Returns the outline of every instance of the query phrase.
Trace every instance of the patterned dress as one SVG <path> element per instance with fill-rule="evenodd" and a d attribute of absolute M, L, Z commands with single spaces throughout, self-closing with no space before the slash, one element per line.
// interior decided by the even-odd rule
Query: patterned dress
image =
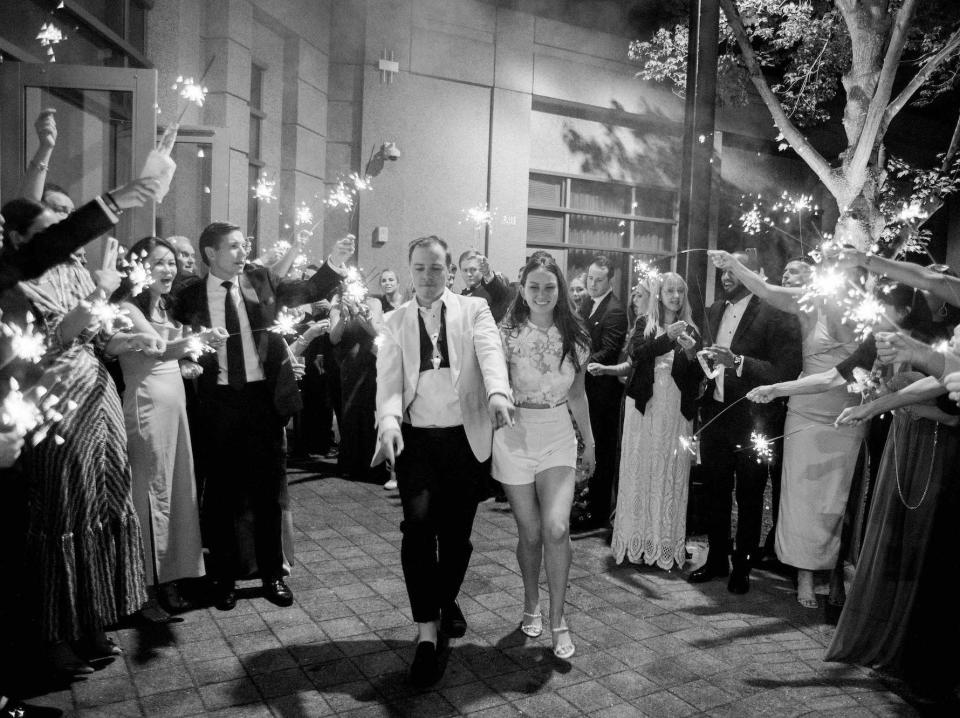
<path fill-rule="evenodd" d="M 37 280 L 20 285 L 32 302 L 36 318 L 47 328 L 50 367 L 60 370 L 64 378 L 56 390 L 65 417 L 28 454 L 29 485 L 26 548 L 27 564 L 36 574 L 36 597 L 44 640 L 75 640 L 98 631 L 139 609 L 146 600 L 140 527 L 131 497 L 131 473 L 127 459 L 124 420 L 116 387 L 101 362 L 93 354 L 94 335 L 86 330 L 68 343 L 63 343 L 58 326 L 66 314 L 95 289 L 87 272 L 77 264 L 67 263 L 53 268 Z"/>
<path fill-rule="evenodd" d="M 678 437 L 691 434 L 692 423 L 681 414 L 681 394 L 672 375 L 674 352 L 673 348 L 655 359 L 653 393 L 643 413 L 637 410 L 633 398 L 625 398 L 618 491 L 611 546 L 615 561 L 620 564 L 625 558 L 633 563 L 655 564 L 666 571 L 685 562 L 686 520 L 690 465 L 690 453 L 678 449 Z"/>

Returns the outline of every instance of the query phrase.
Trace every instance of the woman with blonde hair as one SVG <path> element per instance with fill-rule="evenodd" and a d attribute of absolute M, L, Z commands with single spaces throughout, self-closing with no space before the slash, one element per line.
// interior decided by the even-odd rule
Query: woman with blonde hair
<path fill-rule="evenodd" d="M 625 398 L 618 494 L 611 545 L 615 560 L 656 565 L 666 570 L 682 565 L 685 559 L 686 515 L 690 454 L 680 448 L 680 437 L 691 433 L 699 381 L 695 354 L 698 341 L 698 330 L 692 319 L 685 280 L 677 274 L 670 272 L 650 281 L 651 294 L 645 314 L 639 317 L 629 343 L 627 361 L 615 366 L 588 364 L 588 371 L 595 375 L 630 375 Z"/>

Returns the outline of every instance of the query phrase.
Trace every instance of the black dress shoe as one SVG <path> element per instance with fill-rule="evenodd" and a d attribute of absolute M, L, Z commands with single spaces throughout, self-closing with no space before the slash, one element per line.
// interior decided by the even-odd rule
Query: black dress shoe
<path fill-rule="evenodd" d="M 452 638 L 459 638 L 465 635 L 467 627 L 467 622 L 457 603 L 453 602 L 441 610 L 441 620 L 440 629 L 443 634 Z"/>
<path fill-rule="evenodd" d="M 427 641 L 418 643 L 415 655 L 409 674 L 410 681 L 416 688 L 426 688 L 436 683 L 442 676 L 437 647 L 434 643 Z"/>
<path fill-rule="evenodd" d="M 729 575 L 729 571 L 728 567 L 712 566 L 708 563 L 690 574 L 686 580 L 690 583 L 704 583 L 717 578 L 722 578 Z"/>
<path fill-rule="evenodd" d="M 236 607 L 237 599 L 234 582 L 220 582 L 215 585 L 214 590 L 214 605 L 218 610 L 225 611 L 233 610 Z"/>
<path fill-rule="evenodd" d="M 43 706 L 34 706 L 10 699 L 0 710 L 0 718 L 58 718 L 63 715 L 62 710 L 56 708 Z"/>
<path fill-rule="evenodd" d="M 731 573 L 728 583 L 728 592 L 735 594 L 745 594 L 749 591 L 750 585 L 750 567 L 735 567 Z"/>
<path fill-rule="evenodd" d="M 291 590 L 287 587 L 282 578 L 274 579 L 263 579 L 264 596 L 267 600 L 276 605 L 282 607 L 288 607 L 292 605 L 293 601 L 293 595 Z"/>

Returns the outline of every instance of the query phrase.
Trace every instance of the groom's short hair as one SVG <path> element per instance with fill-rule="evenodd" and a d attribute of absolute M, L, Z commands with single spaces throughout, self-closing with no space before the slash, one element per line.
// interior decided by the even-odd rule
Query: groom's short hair
<path fill-rule="evenodd" d="M 421 247 L 437 246 L 441 247 L 445 255 L 445 261 L 448 267 L 452 264 L 452 258 L 447 243 L 441 238 L 435 235 L 430 235 L 417 238 L 410 242 L 408 249 L 408 262 L 412 260 L 412 255 L 415 250 Z"/>

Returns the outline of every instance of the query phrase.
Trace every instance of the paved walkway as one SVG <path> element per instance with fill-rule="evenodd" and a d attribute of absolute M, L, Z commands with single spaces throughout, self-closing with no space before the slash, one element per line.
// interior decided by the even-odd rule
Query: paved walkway
<path fill-rule="evenodd" d="M 798 607 L 788 580 L 760 573 L 747 596 L 731 596 L 721 581 L 692 587 L 676 572 L 614 565 L 600 537 L 576 540 L 567 615 L 578 651 L 568 665 L 553 659 L 548 636 L 528 640 L 517 630 L 523 593 L 514 555 L 515 527 L 506 504 L 482 503 L 475 525 L 474 553 L 460 603 L 471 625 L 465 638 L 454 641 L 445 677 L 432 691 L 416 693 L 405 682 L 414 636 L 399 561 L 399 499 L 378 487 L 291 473 L 297 534 L 297 568 L 289 583 L 297 598 L 293 607 L 281 610 L 256 595 L 259 584 L 249 583 L 234 611 L 199 610 L 154 636 L 132 628 L 116 632 L 126 656 L 65 690 L 32 699 L 77 716 L 183 716 L 199 714 L 236 717 L 365 716 L 598 716 L 915 716 L 913 709 L 869 671 L 820 661 L 833 630 L 821 622 L 822 614 Z"/>

